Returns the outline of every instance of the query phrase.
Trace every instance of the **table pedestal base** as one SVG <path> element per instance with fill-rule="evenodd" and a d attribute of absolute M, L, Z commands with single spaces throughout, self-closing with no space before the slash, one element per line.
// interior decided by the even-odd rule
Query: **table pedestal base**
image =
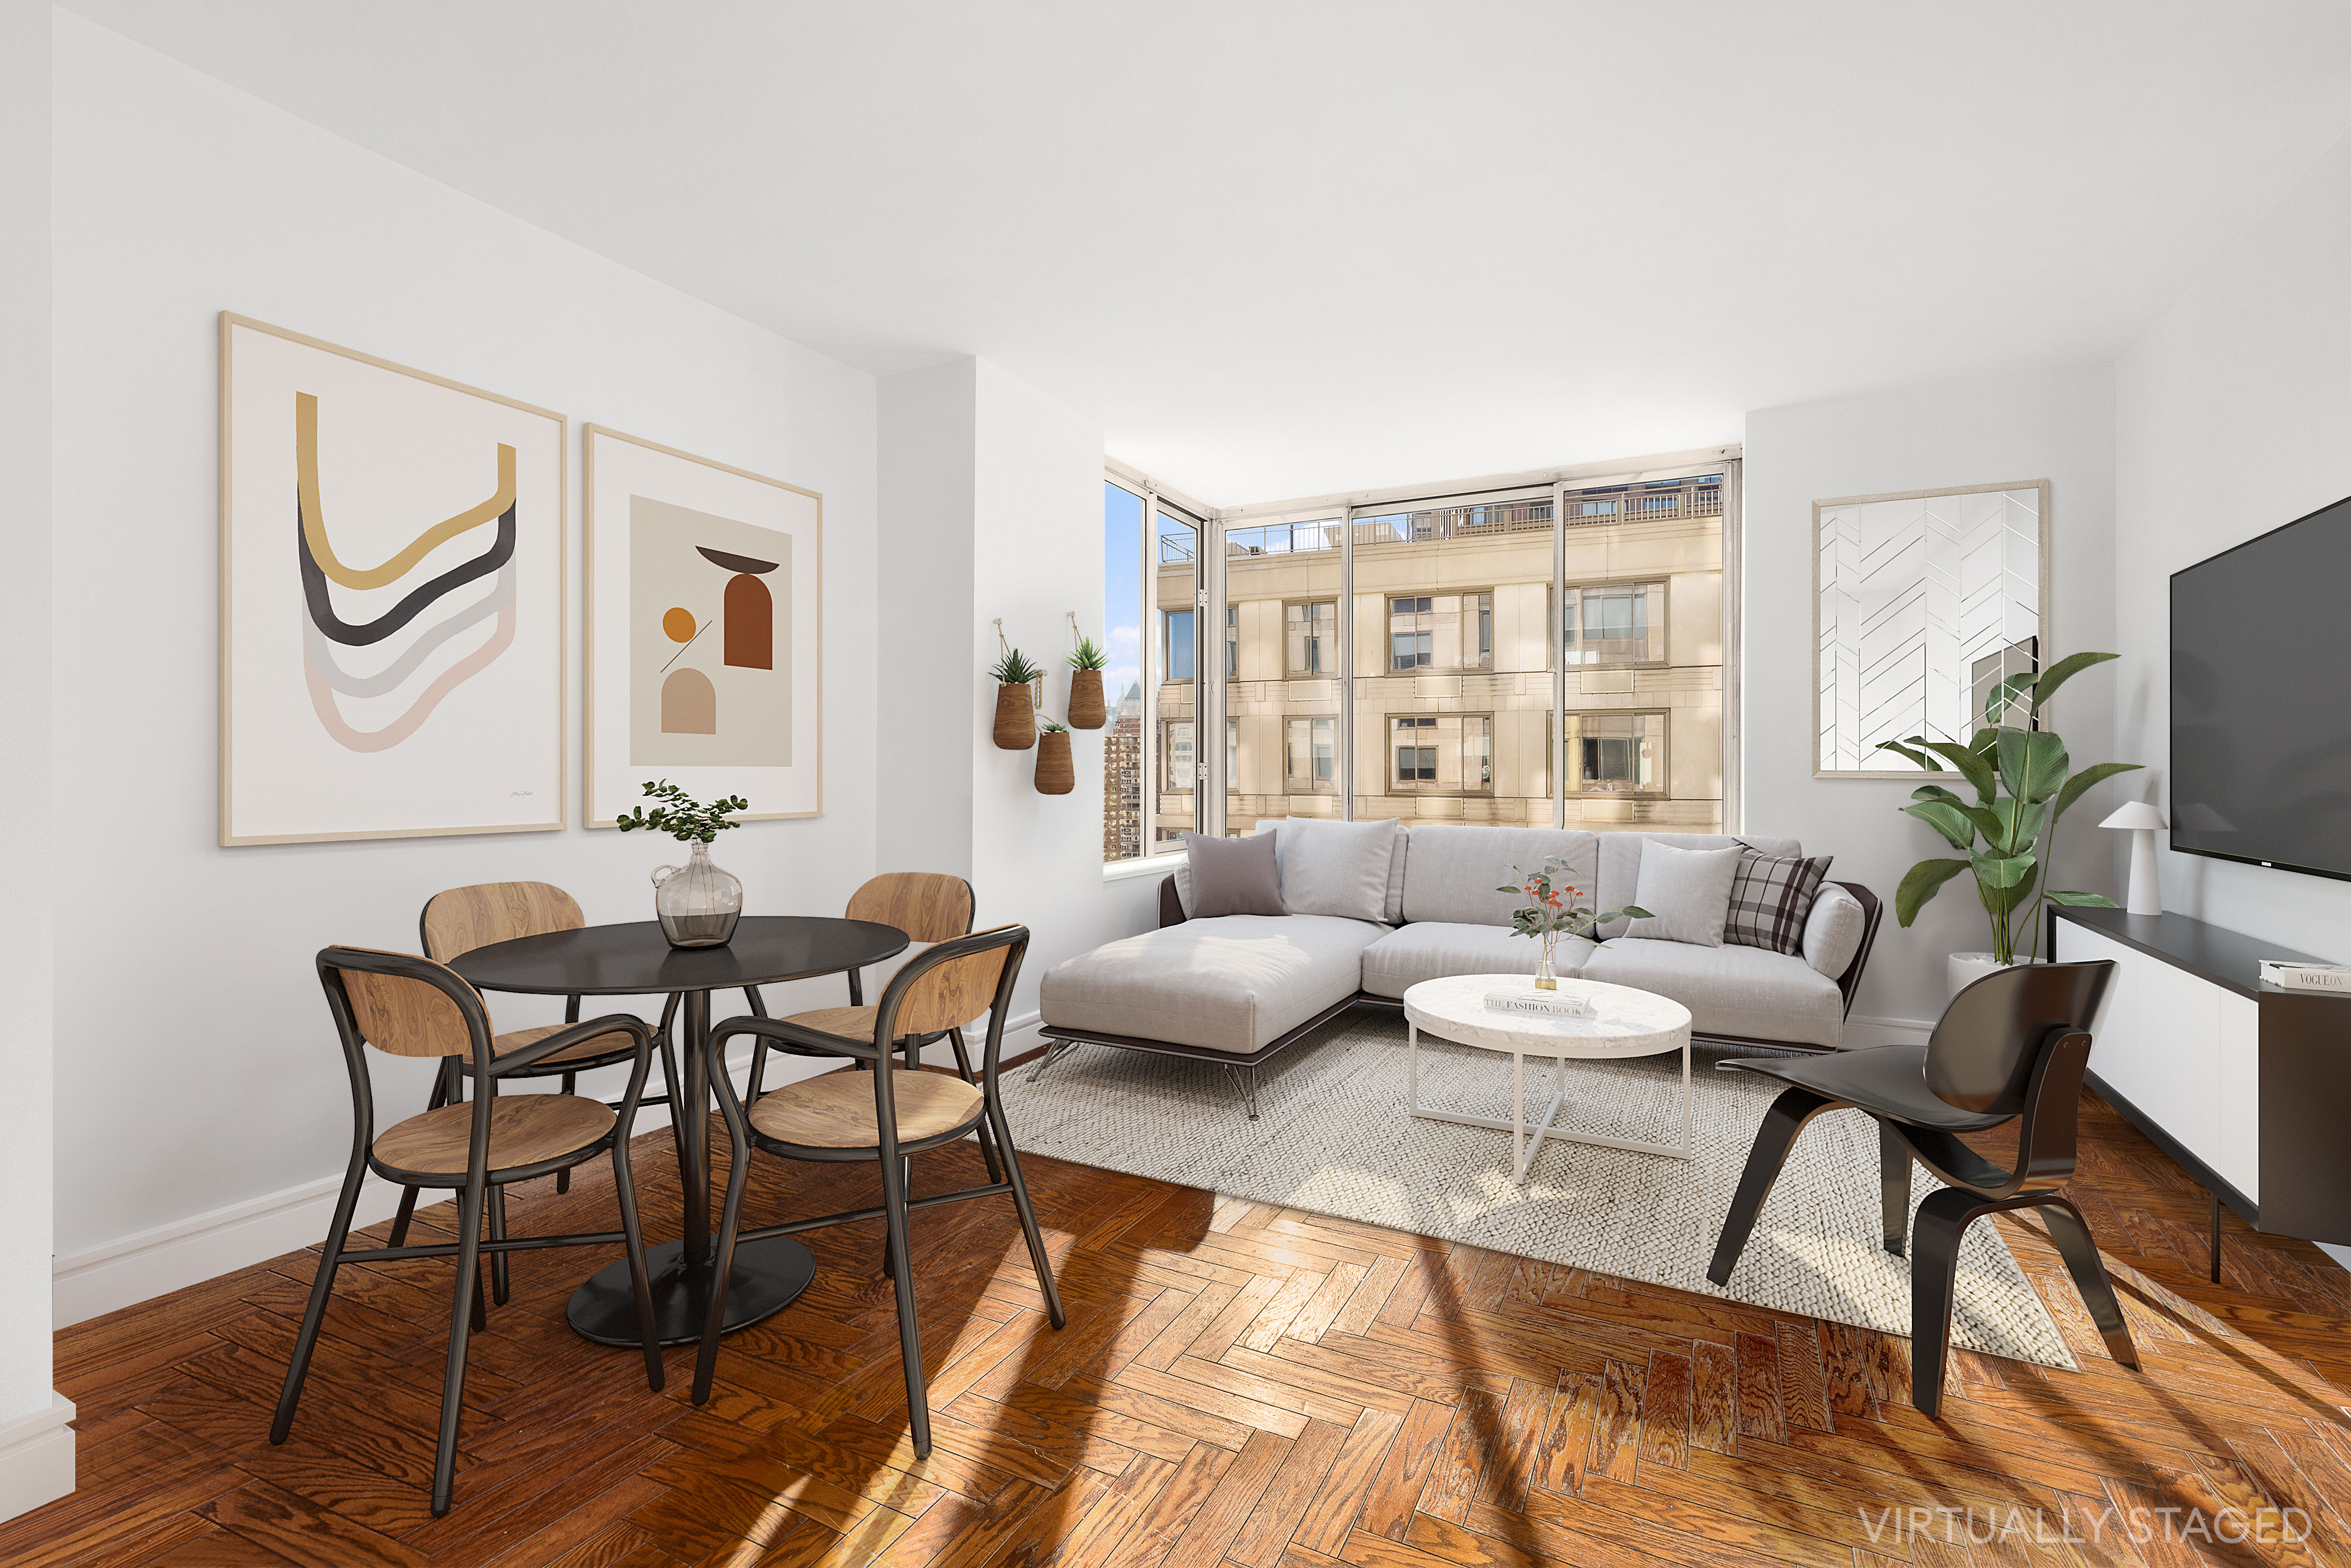
<path fill-rule="evenodd" d="M 788 1236 L 737 1245 L 722 1333 L 731 1333 L 766 1319 L 793 1301 L 812 1280 L 816 1266 L 809 1249 Z M 682 1242 L 668 1242 L 646 1249 L 657 1339 L 664 1347 L 696 1343 L 701 1337 L 709 1298 L 707 1265 L 690 1270 L 684 1265 Z M 570 1299 L 566 1314 L 574 1331 L 590 1341 L 618 1346 L 637 1347 L 639 1332 L 629 1268 L 624 1258 L 605 1268 L 580 1287 Z"/>

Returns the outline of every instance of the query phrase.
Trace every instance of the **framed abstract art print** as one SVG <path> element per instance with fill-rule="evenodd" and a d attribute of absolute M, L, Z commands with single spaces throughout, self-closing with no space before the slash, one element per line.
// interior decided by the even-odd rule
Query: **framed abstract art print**
<path fill-rule="evenodd" d="M 738 794 L 751 802 L 742 821 L 822 814 L 821 497 L 817 493 L 592 425 L 584 427 L 588 591 L 587 816 L 590 826 L 610 826 L 615 815 L 642 800 L 644 781 L 666 778 L 700 800 Z"/>
<path fill-rule="evenodd" d="M 220 591 L 221 841 L 225 845 L 554 830 L 566 825 L 565 490 L 567 423 L 562 415 L 226 312 L 221 318 Z"/>

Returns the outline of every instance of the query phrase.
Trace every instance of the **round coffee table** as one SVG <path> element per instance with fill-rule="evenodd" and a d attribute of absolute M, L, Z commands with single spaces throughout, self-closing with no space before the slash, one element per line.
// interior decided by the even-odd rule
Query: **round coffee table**
<path fill-rule="evenodd" d="M 1411 1114 L 1421 1118 L 1512 1132 L 1513 1180 L 1523 1186 L 1544 1137 L 1688 1160 L 1693 1157 L 1690 1107 L 1690 1012 L 1678 1002 L 1631 988 L 1562 977 L 1556 991 L 1539 991 L 1530 975 L 1452 976 L 1413 985 L 1402 998 L 1408 1026 Z M 1662 1054 L 1678 1050 L 1681 1056 L 1681 1135 L 1678 1145 L 1652 1144 L 1556 1130 L 1552 1124 L 1565 1100 L 1567 1059 L 1614 1059 Z M 1418 1102 L 1417 1046 L 1422 1030 L 1446 1040 L 1512 1055 L 1514 1119 L 1510 1122 L 1426 1109 Z M 1523 1098 L 1523 1061 L 1529 1054 L 1552 1057 L 1559 1064 L 1559 1085 L 1530 1143 Z M 1485 998 L 1496 991 L 1534 997 L 1583 998 L 1594 1005 L 1595 1016 L 1585 1019 L 1489 1009 Z"/>

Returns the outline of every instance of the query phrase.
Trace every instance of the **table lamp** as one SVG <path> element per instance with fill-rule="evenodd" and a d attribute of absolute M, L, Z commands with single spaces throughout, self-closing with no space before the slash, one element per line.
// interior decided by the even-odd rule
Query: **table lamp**
<path fill-rule="evenodd" d="M 2168 826 L 2158 809 L 2147 801 L 2134 801 L 2122 806 L 2101 822 L 2102 827 L 2128 831 L 2133 833 L 2126 913 L 2133 915 L 2156 915 L 2162 913 L 2154 833 Z"/>

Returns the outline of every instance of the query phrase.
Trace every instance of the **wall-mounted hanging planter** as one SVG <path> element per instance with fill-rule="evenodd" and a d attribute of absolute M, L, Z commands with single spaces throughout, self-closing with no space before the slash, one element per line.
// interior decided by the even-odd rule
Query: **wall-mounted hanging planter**
<path fill-rule="evenodd" d="M 1071 736 L 1067 729 L 1049 722 L 1043 732 L 1035 769 L 1035 787 L 1040 794 L 1060 795 L 1071 793 L 1074 788 L 1075 779 Z"/>
<path fill-rule="evenodd" d="M 1035 745 L 1038 696 L 1035 684 L 1042 673 L 1016 648 L 1008 648 L 990 672 L 998 683 L 993 730 L 994 744 L 1000 748 L 1013 750 L 1029 749 Z"/>
<path fill-rule="evenodd" d="M 1108 659 L 1103 649 L 1091 638 L 1079 637 L 1068 661 L 1071 669 L 1067 720 L 1071 728 L 1092 730 L 1102 728 L 1107 717 L 1102 674 Z"/>

